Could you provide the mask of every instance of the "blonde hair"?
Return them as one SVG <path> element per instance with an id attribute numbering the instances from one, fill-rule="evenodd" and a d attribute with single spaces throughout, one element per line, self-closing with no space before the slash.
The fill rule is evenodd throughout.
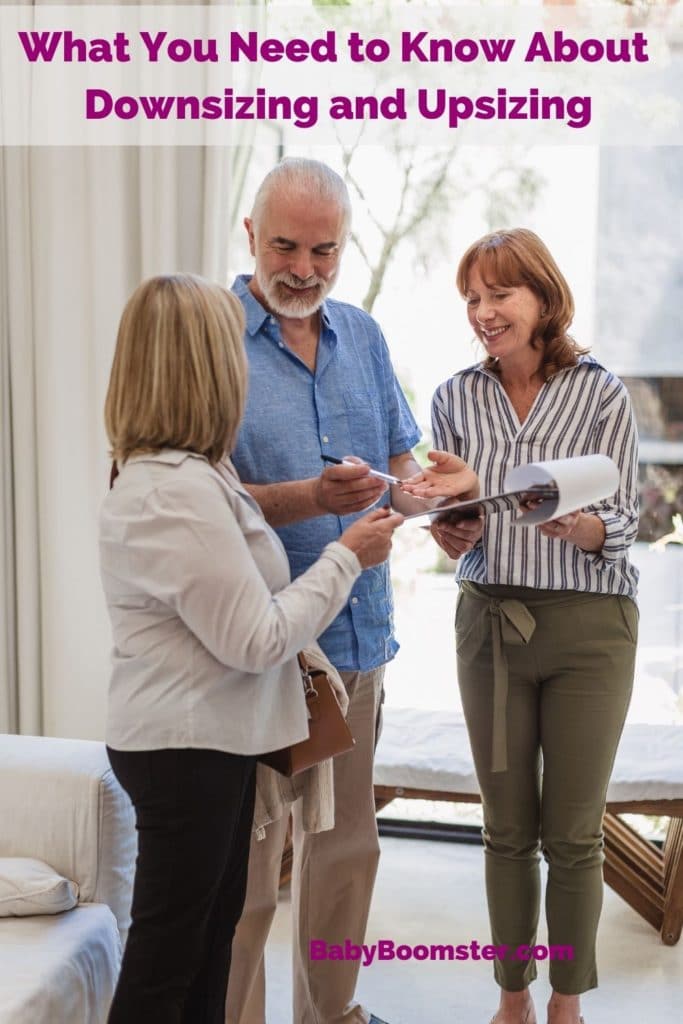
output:
<path id="1" fill-rule="evenodd" d="M 484 236 L 470 246 L 461 259 L 456 274 L 457 287 L 463 297 L 467 295 L 469 275 L 476 264 L 482 278 L 488 286 L 495 284 L 507 287 L 527 286 L 540 300 L 542 305 L 540 321 L 531 342 L 533 347 L 542 349 L 541 369 L 546 379 L 559 370 L 576 364 L 579 356 L 586 353 L 589 349 L 581 348 L 567 332 L 574 316 L 574 301 L 568 284 L 548 249 L 536 234 L 528 229 L 518 228 L 493 232 Z M 483 364 L 486 369 L 499 373 L 497 360 L 487 356 Z"/>
<path id="2" fill-rule="evenodd" d="M 244 315 L 240 301 L 223 287 L 188 273 L 153 277 L 142 283 L 130 297 L 122 313 L 105 406 L 105 424 L 114 459 L 121 462 L 132 455 L 172 448 L 197 452 L 215 464 L 234 444 L 243 413 L 246 393 L 247 367 L 243 341 Z"/>

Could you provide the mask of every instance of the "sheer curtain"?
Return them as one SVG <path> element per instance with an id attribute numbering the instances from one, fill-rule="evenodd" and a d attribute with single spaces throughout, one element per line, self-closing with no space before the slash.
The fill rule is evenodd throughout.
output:
<path id="1" fill-rule="evenodd" d="M 102 410 L 118 319 L 126 298 L 139 281 L 150 274 L 185 270 L 223 281 L 227 270 L 229 151 L 220 148 L 109 148 L 0 148 L 0 731 L 102 738 L 110 643 L 109 626 L 100 591 L 97 558 L 97 516 L 108 478 L 107 444 L 102 423 Z"/>

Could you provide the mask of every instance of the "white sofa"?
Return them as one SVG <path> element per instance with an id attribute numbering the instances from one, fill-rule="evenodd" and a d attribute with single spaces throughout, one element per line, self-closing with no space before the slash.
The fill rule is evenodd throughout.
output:
<path id="1" fill-rule="evenodd" d="M 56 872 L 80 886 L 77 907 L 54 915 L 0 917 L 0 1024 L 98 1024 L 105 1021 L 118 975 L 122 948 L 127 932 L 137 843 L 132 806 L 113 776 L 102 742 L 0 735 L 0 858 L 34 858 L 50 865 Z"/>

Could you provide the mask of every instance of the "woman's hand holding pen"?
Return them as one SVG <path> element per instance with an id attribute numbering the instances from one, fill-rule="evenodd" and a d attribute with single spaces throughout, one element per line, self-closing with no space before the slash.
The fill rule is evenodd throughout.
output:
<path id="1" fill-rule="evenodd" d="M 469 468 L 466 462 L 454 454 L 437 450 L 428 452 L 428 457 L 433 466 L 424 469 L 421 473 L 402 481 L 402 489 L 408 493 L 420 498 L 453 497 L 468 500 L 479 496 L 479 481 L 475 472 Z"/>
<path id="2" fill-rule="evenodd" d="M 361 460 L 353 456 L 346 456 L 343 461 L 326 467 L 316 481 L 316 500 L 321 509 L 326 512 L 341 515 L 347 515 L 363 510 L 374 504 L 387 490 L 387 483 L 370 474 L 370 467 Z"/>

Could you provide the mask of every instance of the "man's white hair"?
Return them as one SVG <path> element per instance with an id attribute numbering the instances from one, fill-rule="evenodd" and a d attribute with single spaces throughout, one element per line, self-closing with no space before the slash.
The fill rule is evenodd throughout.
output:
<path id="1" fill-rule="evenodd" d="M 327 165 L 317 160 L 296 157 L 284 159 L 271 170 L 263 180 L 256 194 L 251 213 L 251 218 L 256 229 L 267 202 L 274 192 L 281 191 L 286 200 L 287 195 L 304 195 L 313 200 L 317 199 L 335 204 L 343 213 L 343 235 L 346 236 L 351 224 L 351 202 L 346 184 L 339 174 Z"/>

